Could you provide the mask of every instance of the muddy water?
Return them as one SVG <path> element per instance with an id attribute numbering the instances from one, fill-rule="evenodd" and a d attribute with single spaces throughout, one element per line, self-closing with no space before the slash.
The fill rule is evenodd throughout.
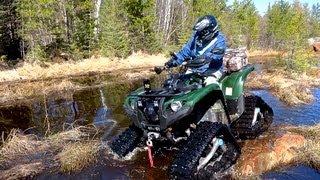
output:
<path id="1" fill-rule="evenodd" d="M 107 141 L 125 129 L 130 123 L 129 119 L 125 116 L 122 106 L 125 96 L 131 91 L 141 85 L 140 81 L 138 82 L 118 82 L 103 86 L 91 88 L 84 90 L 51 97 L 40 97 L 29 101 L 23 104 L 12 106 L 4 106 L 0 108 L 0 131 L 8 132 L 13 128 L 19 128 L 23 130 L 27 133 L 33 133 L 42 136 L 49 133 L 53 134 L 76 126 L 83 125 L 92 124 L 99 128 L 104 130 L 101 139 Z M 167 166 L 171 161 L 174 151 L 160 151 L 155 160 L 157 168 L 153 169 L 148 168 L 148 162 L 146 158 L 146 152 L 139 152 L 132 160 L 124 162 L 116 161 L 111 158 L 105 158 L 93 167 L 86 169 L 82 172 L 70 175 L 55 173 L 50 173 L 42 175 L 37 178 L 44 179 L 50 178 L 57 179 L 67 179 L 71 178 L 84 179 L 92 178 L 107 179 L 166 179 Z M 320 104 L 320 89 L 314 90 L 315 100 L 313 103 L 292 108 L 286 106 L 280 102 L 266 90 L 252 91 L 263 98 L 274 109 L 275 117 L 274 124 L 278 125 L 282 124 L 309 125 L 315 124 L 320 122 L 319 114 Z M 262 176 L 268 180 L 270 177 L 281 177 L 282 173 L 274 172 L 274 174 Z M 320 178 L 320 174 L 315 173 L 314 177 Z M 297 170 L 293 168 L 292 172 L 298 172 L 302 167 Z"/>

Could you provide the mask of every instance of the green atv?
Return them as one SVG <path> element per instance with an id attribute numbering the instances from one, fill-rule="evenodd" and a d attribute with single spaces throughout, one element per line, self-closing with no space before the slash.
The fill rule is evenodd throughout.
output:
<path id="1" fill-rule="evenodd" d="M 268 129 L 273 120 L 273 111 L 260 97 L 253 95 L 244 93 L 244 83 L 248 74 L 254 70 L 253 65 L 248 65 L 235 72 L 225 72 L 221 78 L 215 83 L 207 85 L 204 83 L 206 78 L 212 73 L 208 72 L 204 73 L 185 73 L 187 69 L 203 66 L 206 62 L 202 60 L 191 60 L 182 65 L 179 73 L 174 73 L 170 70 L 164 67 L 154 68 L 158 74 L 165 70 L 169 70 L 169 77 L 160 89 L 152 89 L 150 86 L 150 80 L 144 80 L 144 86 L 131 93 L 126 99 L 124 106 L 126 112 L 133 122 L 132 125 L 110 143 L 111 150 L 120 157 L 124 157 L 138 146 L 148 146 L 149 158 L 152 167 L 153 165 L 151 150 L 150 150 L 154 143 L 174 147 L 179 149 L 172 163 L 169 168 L 169 174 L 172 179 L 180 178 L 184 179 L 195 178 L 209 178 L 216 173 L 222 173 L 235 163 L 241 152 L 237 142 L 238 139 L 252 139 L 257 137 Z"/>

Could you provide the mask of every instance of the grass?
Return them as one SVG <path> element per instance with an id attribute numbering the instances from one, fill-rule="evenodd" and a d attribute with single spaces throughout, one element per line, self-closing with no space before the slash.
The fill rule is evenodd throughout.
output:
<path id="1" fill-rule="evenodd" d="M 77 128 L 56 134 L 43 138 L 38 138 L 34 135 L 27 135 L 17 130 L 12 130 L 7 139 L 2 143 L 0 151 L 0 169 L 4 171 L 0 175 L 0 180 L 3 175 L 13 174 L 11 178 L 17 179 L 24 178 L 28 173 L 31 175 L 38 174 L 47 169 L 57 169 L 63 172 L 70 172 L 80 170 L 85 167 L 96 161 L 96 157 L 99 147 L 98 141 L 91 139 L 98 131 L 93 127 L 77 127 Z M 17 167 L 22 167 L 18 169 L 24 168 L 24 171 L 17 171 Z"/>
<path id="2" fill-rule="evenodd" d="M 45 65 L 25 63 L 24 65 L 13 70 L 0 71 L 0 83 L 7 82 L 27 80 L 39 80 L 43 79 L 48 80 L 48 79 L 78 76 L 83 74 L 98 73 L 110 72 L 118 70 L 142 67 L 151 67 L 157 65 L 163 65 L 167 59 L 162 55 L 148 55 L 140 53 L 132 55 L 126 59 L 115 59 L 103 58 L 103 57 L 87 59 L 80 61 L 75 62 L 53 63 L 46 63 Z"/>
<path id="3" fill-rule="evenodd" d="M 61 164 L 61 168 L 60 168 L 62 172 L 67 172 L 67 173 L 76 171 L 80 171 L 84 168 L 88 166 L 88 164 L 91 164 L 97 161 L 97 157 L 99 148 L 98 143 L 94 141 L 89 141 L 91 142 L 69 144 L 57 155 Z"/>
<path id="4" fill-rule="evenodd" d="M 76 84 L 69 80 L 66 79 L 64 80 L 40 81 L 38 82 L 27 82 L 19 84 L 6 84 L 0 85 L 0 96 L 1 94 L 0 103 L 4 104 L 8 102 L 10 102 L 11 105 L 13 101 L 20 100 L 33 97 L 36 96 L 47 95 L 56 92 L 60 92 L 78 89 L 80 89 L 80 86 Z"/>
<path id="5" fill-rule="evenodd" d="M 320 63 L 318 55 L 308 50 L 298 50 L 293 53 L 280 53 L 276 54 L 276 52 L 267 53 L 267 56 L 261 56 L 257 58 L 252 58 L 248 60 L 254 64 L 259 64 L 263 67 L 257 72 L 250 74 L 247 82 L 246 83 L 246 87 L 254 89 L 269 89 L 274 95 L 287 104 L 292 106 L 306 103 L 310 103 L 313 99 L 313 97 L 311 89 L 320 86 L 320 69 L 317 65 Z"/>
<path id="6" fill-rule="evenodd" d="M 12 103 L 12 102 L 40 96 L 48 96 L 53 93 L 58 93 L 66 91 L 74 91 L 86 88 L 96 84 L 102 85 L 106 83 L 126 81 L 132 81 L 138 78 L 146 77 L 151 75 L 149 69 L 155 65 L 163 65 L 165 58 L 161 55 L 153 55 L 135 54 L 126 59 L 119 59 L 111 60 L 107 58 L 89 59 L 77 62 L 67 62 L 60 64 L 50 64 L 44 68 L 38 64 L 27 64 L 14 70 L 4 71 L 0 71 L 0 103 L 4 104 L 8 102 Z M 87 80 L 89 84 L 86 83 Z"/>
<path id="7" fill-rule="evenodd" d="M 276 69 L 274 70 L 263 70 L 259 73 L 254 73 L 250 75 L 246 84 L 247 87 L 253 89 L 269 89 L 274 95 L 287 104 L 292 106 L 306 103 L 310 103 L 313 99 L 311 88 L 320 86 L 320 69 L 315 69 L 309 72 L 312 73 L 299 73 L 289 72 L 282 69 Z"/>

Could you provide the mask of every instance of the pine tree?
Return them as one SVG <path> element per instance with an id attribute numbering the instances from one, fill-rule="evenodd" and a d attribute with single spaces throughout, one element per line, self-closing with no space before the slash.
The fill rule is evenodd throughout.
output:
<path id="1" fill-rule="evenodd" d="M 2 56 L 6 59 L 14 59 L 21 58 L 20 48 L 20 44 L 21 40 L 17 33 L 19 26 L 19 21 L 18 21 L 16 12 L 15 8 L 15 4 L 13 0 L 3 0 L 0 5 L 0 56 Z"/>
<path id="2" fill-rule="evenodd" d="M 260 18 L 255 6 L 254 5 L 252 0 L 245 0 L 241 1 L 234 1 L 234 2 L 231 7 L 231 12 L 229 15 L 229 20 L 227 24 L 230 31 L 228 35 L 232 37 L 231 39 L 230 37 L 231 43 L 231 44 L 236 46 L 240 45 L 244 45 L 249 48 L 253 45 L 253 43 L 258 39 L 259 29 L 259 22 Z"/>
<path id="3" fill-rule="evenodd" d="M 310 20 L 311 25 L 310 28 L 310 36 L 313 37 L 320 37 L 320 3 L 319 3 L 312 5 Z"/>
<path id="4" fill-rule="evenodd" d="M 129 42 L 128 31 L 126 27 L 127 23 L 124 16 L 125 12 L 123 12 L 123 5 L 122 1 L 118 0 L 111 0 L 105 1 L 102 5 L 101 9 L 100 30 L 100 48 L 103 55 L 109 57 L 125 57 L 129 55 L 130 50 L 129 46 Z"/>
<path id="5" fill-rule="evenodd" d="M 157 35 L 154 29 L 155 25 L 155 0 L 125 0 L 124 3 L 129 24 L 128 25 L 129 29 L 130 43 L 134 51 L 140 50 L 151 53 L 159 52 L 160 48 L 161 49 L 159 41 L 161 37 Z"/>
<path id="6" fill-rule="evenodd" d="M 266 16 L 267 16 L 268 22 L 267 20 L 268 33 L 273 39 L 275 42 L 275 48 L 288 49 L 292 49 L 293 45 L 298 46 L 304 43 L 303 38 L 306 38 L 307 32 L 306 28 L 307 26 L 307 15 L 305 11 L 301 4 L 297 1 L 293 4 L 281 0 L 273 5 L 268 12 Z"/>

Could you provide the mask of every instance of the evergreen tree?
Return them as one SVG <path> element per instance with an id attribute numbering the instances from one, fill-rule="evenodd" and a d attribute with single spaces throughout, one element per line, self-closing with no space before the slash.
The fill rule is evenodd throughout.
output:
<path id="1" fill-rule="evenodd" d="M 100 45 L 101 51 L 104 56 L 111 57 L 125 57 L 129 55 L 130 50 L 129 46 L 129 42 L 128 31 L 126 27 L 127 23 L 126 23 L 123 10 L 122 10 L 124 6 L 121 0 L 111 0 L 105 1 L 102 5 L 101 9 L 100 30 Z"/>
<path id="2" fill-rule="evenodd" d="M 313 37 L 320 37 L 320 3 L 319 3 L 312 5 L 310 20 L 311 25 L 310 28 L 310 36 Z"/>
<path id="3" fill-rule="evenodd" d="M 161 37 L 156 34 L 154 29 L 155 23 L 155 0 L 125 0 L 124 2 L 126 13 L 128 19 L 129 35 L 131 43 L 132 49 L 134 51 L 142 50 L 146 52 L 153 53 L 157 52 L 161 49 L 159 41 Z"/>
<path id="4" fill-rule="evenodd" d="M 236 46 L 241 45 L 246 45 L 249 49 L 258 38 L 259 36 L 259 22 L 260 18 L 255 6 L 252 0 L 247 0 L 239 1 L 235 0 L 231 7 L 231 13 L 229 16 L 228 27 L 230 31 L 228 35 L 232 37 L 230 40 L 231 40 L 231 44 Z"/>
<path id="5" fill-rule="evenodd" d="M 288 49 L 292 49 L 292 45 L 300 45 L 304 43 L 303 38 L 306 38 L 307 19 L 307 15 L 304 9 L 301 4 L 297 1 L 293 4 L 280 0 L 282 1 L 276 2 L 268 11 L 267 16 L 268 22 L 267 20 L 268 34 L 275 40 L 275 48 Z"/>
<path id="6" fill-rule="evenodd" d="M 0 5 L 0 56 L 6 57 L 4 58 L 7 59 L 14 59 L 21 58 L 20 47 L 21 40 L 17 33 L 19 26 L 19 22 L 17 18 L 16 9 L 16 8 L 15 4 L 13 0 L 3 0 Z"/>

